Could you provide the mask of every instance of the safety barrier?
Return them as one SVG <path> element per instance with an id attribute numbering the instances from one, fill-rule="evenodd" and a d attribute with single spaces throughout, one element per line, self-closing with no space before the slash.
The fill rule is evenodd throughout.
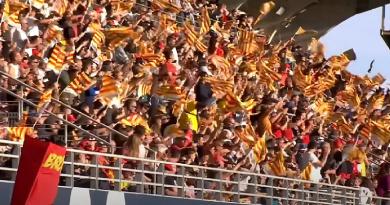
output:
<path id="1" fill-rule="evenodd" d="M 148 159 L 143 159 L 103 153 L 91 152 L 73 149 L 67 149 L 67 155 L 62 174 L 61 185 L 72 187 L 84 187 L 94 189 L 125 191 L 164 196 L 172 196 L 184 198 L 196 198 L 205 200 L 261 204 L 272 204 L 276 203 L 289 204 L 378 204 L 385 204 L 390 203 L 390 198 L 371 197 L 366 189 L 340 186 L 324 183 L 315 183 L 303 180 L 264 175 L 252 172 L 230 171 L 232 170 L 195 166 Z M 21 146 L 19 142 L 0 140 L 0 145 L 12 148 L 10 152 L 0 153 L 0 162 L 9 159 L 11 166 L 0 166 L 0 173 L 8 173 L 10 180 L 14 179 L 20 155 Z M 101 163 L 103 158 L 110 163 Z M 111 171 L 112 176 L 108 175 Z"/>

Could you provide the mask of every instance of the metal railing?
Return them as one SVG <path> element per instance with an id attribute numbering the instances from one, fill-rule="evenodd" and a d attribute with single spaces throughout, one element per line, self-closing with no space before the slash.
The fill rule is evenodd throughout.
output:
<path id="1" fill-rule="evenodd" d="M 93 123 L 98 124 L 98 125 L 107 129 L 111 132 L 109 133 L 114 133 L 120 136 L 127 138 L 124 134 L 103 123 L 99 122 L 95 119 L 88 115 L 84 113 L 57 99 L 53 98 L 52 97 L 51 102 L 60 105 L 65 108 L 70 109 L 70 110 L 78 115 L 83 117 L 89 120 Z M 17 83 L 21 86 L 29 89 L 41 95 L 43 94 L 43 92 L 19 80 L 14 78 L 8 74 L 2 71 L 0 71 L 0 75 L 7 78 L 12 79 L 12 81 Z M 27 100 L 24 98 L 12 92 L 7 89 L 0 87 L 0 90 L 5 92 L 18 98 L 22 103 L 25 102 L 36 107 L 36 104 L 32 104 L 32 102 Z M 97 139 L 98 139 L 109 146 L 111 146 L 111 144 L 104 140 L 97 137 Z M 23 104 L 19 107 L 23 108 Z"/>
<path id="2" fill-rule="evenodd" d="M 111 146 L 111 144 L 105 140 L 94 134 L 80 127 L 80 126 L 73 123 L 67 120 L 57 116 L 57 115 L 45 109 L 43 109 L 43 113 L 45 113 L 64 123 L 76 129 L 81 131 L 86 134 L 92 137 L 97 139 L 103 143 L 109 146 Z M 9 90 L 2 87 L 0 87 L 0 90 L 26 103 L 34 107 L 37 107 L 37 104 L 29 100 L 25 99 L 17 94 Z"/>
<path id="3" fill-rule="evenodd" d="M 309 181 L 265 175 L 251 172 L 232 171 L 230 170 L 196 166 L 146 159 L 136 158 L 110 154 L 84 151 L 73 149 L 67 149 L 67 154 L 62 173 L 60 185 L 72 187 L 82 187 L 96 189 L 136 192 L 145 194 L 186 198 L 195 198 L 205 200 L 228 202 L 234 202 L 271 205 L 276 203 L 287 204 L 361 204 L 360 189 L 323 183 L 314 183 Z M 0 166 L 0 172 L 7 172 L 14 179 L 20 155 L 21 143 L 1 140 L 0 145 L 12 147 L 9 152 L 0 153 L 0 159 L 6 158 L 12 162 L 10 167 Z M 371 197 L 369 204 L 383 204 L 390 203 L 390 198 Z M 108 177 L 107 172 L 112 172 L 114 177 Z M 102 158 L 110 163 L 101 164 Z"/>

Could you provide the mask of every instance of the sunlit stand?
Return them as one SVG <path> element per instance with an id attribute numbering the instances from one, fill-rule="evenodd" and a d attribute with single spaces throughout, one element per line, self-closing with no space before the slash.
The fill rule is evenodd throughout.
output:
<path id="1" fill-rule="evenodd" d="M 380 33 L 383 39 L 387 45 L 390 50 L 390 30 L 385 30 L 385 21 L 386 5 L 383 5 L 382 8 L 382 21 Z"/>

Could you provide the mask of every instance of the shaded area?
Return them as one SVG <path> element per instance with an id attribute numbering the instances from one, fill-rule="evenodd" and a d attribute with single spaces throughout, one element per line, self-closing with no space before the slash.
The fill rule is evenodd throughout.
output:
<path id="1" fill-rule="evenodd" d="M 269 36 L 276 28 L 279 31 L 273 40 L 285 40 L 291 38 L 299 27 L 300 26 L 307 30 L 315 30 L 319 32 L 315 37 L 320 37 L 327 33 L 328 30 L 336 26 L 345 20 L 357 14 L 385 5 L 389 1 L 383 0 L 377 0 L 373 1 L 365 0 L 294 0 L 275 0 L 276 5 L 270 14 L 267 16 L 258 24 L 254 27 L 264 29 Z M 234 0 L 221 0 L 231 9 L 235 8 L 242 3 L 240 10 L 244 11 L 256 18 L 259 13 L 259 8 L 267 0 L 246 0 L 245 2 Z M 303 35 L 296 38 L 297 41 L 302 41 L 310 39 L 313 35 Z M 286 11 L 280 16 L 274 13 L 282 6 Z"/>

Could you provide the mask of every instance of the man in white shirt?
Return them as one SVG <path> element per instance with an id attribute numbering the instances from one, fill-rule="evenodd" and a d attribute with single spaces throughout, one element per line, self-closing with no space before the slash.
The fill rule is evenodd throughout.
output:
<path id="1" fill-rule="evenodd" d="M 10 34 L 12 44 L 15 44 L 17 49 L 21 50 L 24 49 L 28 41 L 28 38 L 27 33 L 29 28 L 27 18 L 26 20 L 25 18 L 20 20 L 21 28 L 15 27 L 14 26 L 11 30 L 11 36 Z"/>

